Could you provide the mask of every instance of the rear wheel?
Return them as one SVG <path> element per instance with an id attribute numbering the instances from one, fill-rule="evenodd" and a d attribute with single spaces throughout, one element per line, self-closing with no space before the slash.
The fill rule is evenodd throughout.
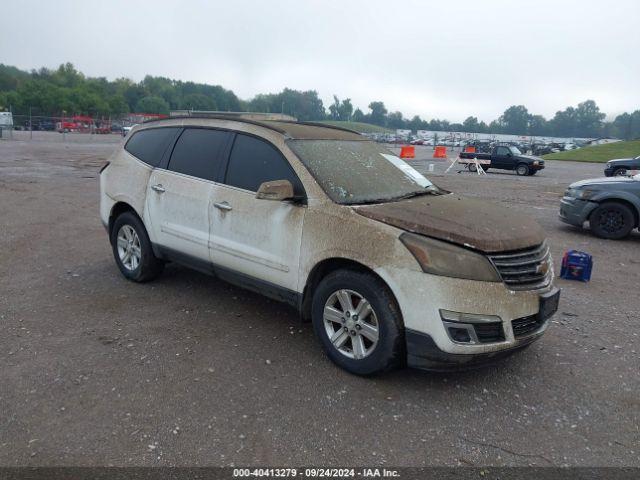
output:
<path id="1" fill-rule="evenodd" d="M 522 176 L 530 175 L 529 174 L 529 169 L 528 165 L 527 165 L 523 163 L 517 165 L 516 170 L 517 175 Z"/>
<path id="2" fill-rule="evenodd" d="M 137 282 L 144 282 L 154 279 L 162 273 L 165 264 L 154 255 L 147 232 L 141 220 L 133 212 L 125 212 L 115 219 L 111 233 L 111 241 L 114 258 L 121 272 L 127 279 Z"/>
<path id="3" fill-rule="evenodd" d="M 617 202 L 605 202 L 595 209 L 589 217 L 590 227 L 594 234 L 601 238 L 610 239 L 621 239 L 629 235 L 636 225 L 634 213 L 627 205 Z"/>
<path id="4" fill-rule="evenodd" d="M 370 375 L 391 369 L 402 364 L 405 357 L 404 350 L 404 330 L 400 313 L 393 296 L 386 285 L 373 274 L 348 270 L 339 270 L 326 276 L 317 287 L 314 293 L 312 305 L 312 320 L 315 332 L 322 344 L 324 350 L 330 359 L 339 366 L 352 373 L 360 375 Z"/>

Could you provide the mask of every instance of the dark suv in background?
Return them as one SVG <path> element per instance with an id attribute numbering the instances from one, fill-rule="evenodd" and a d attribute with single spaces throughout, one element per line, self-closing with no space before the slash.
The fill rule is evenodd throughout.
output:
<path id="1" fill-rule="evenodd" d="M 609 177 L 616 176 L 623 176 L 627 175 L 630 170 L 640 170 L 640 155 L 634 158 L 621 159 L 617 159 L 609 160 L 606 165 L 604 172 L 605 176 Z"/>

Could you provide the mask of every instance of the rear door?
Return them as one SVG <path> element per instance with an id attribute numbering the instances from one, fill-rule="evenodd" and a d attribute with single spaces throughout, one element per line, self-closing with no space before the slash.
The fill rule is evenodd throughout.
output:
<path id="1" fill-rule="evenodd" d="M 260 184 L 267 181 L 287 179 L 293 184 L 295 193 L 304 197 L 304 190 L 300 181 L 284 156 L 275 146 L 263 139 L 253 136 L 239 133 L 235 136 L 225 171 L 224 182 L 214 186 L 210 248 L 211 261 L 218 267 L 222 267 L 221 275 L 227 270 L 294 292 L 297 288 L 299 255 L 303 224 L 306 206 L 286 201 L 275 201 L 256 199 L 255 195 Z"/>
<path id="2" fill-rule="evenodd" d="M 220 172 L 223 152 L 231 136 L 227 131 L 201 128 L 186 128 L 177 140 L 164 169 L 156 169 L 150 178 L 147 196 L 147 205 L 155 242 L 171 254 L 189 257 L 209 263 L 210 205 L 214 182 Z"/>

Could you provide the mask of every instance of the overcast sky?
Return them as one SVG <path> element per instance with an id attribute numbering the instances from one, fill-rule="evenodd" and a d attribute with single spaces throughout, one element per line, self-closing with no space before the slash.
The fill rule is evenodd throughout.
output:
<path id="1" fill-rule="evenodd" d="M 401 110 L 406 117 L 418 114 L 424 119 L 439 118 L 460 121 L 472 114 L 487 122 L 496 118 L 511 104 L 525 104 L 531 112 L 551 117 L 557 110 L 593 98 L 608 116 L 640 108 L 640 0 L 546 0 L 522 1 L 479 0 L 425 1 L 372 0 L 360 1 L 250 0 L 202 1 L 176 0 L 132 1 L 2 1 L 0 31 L 0 62 L 26 69 L 55 66 L 68 61 L 89 76 L 126 77 L 139 81 L 147 74 L 221 85 L 247 100 L 257 93 L 277 92 L 286 87 L 303 90 L 316 89 L 327 107 L 335 93 L 340 99 L 348 97 L 364 111 L 371 100 L 382 100 L 390 111 Z"/>

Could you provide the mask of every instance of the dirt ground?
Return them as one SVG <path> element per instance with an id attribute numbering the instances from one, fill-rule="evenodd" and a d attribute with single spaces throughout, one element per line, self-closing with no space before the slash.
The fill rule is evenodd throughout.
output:
<path id="1" fill-rule="evenodd" d="M 0 465 L 152 466 L 157 465 L 323 465 L 328 466 L 525 465 L 640 466 L 640 295 L 640 235 L 618 242 L 595 239 L 589 232 L 563 225 L 556 217 L 561 194 L 571 181 L 602 175 L 602 165 L 552 162 L 538 176 L 522 178 L 506 171 L 486 175 L 443 173 L 447 163 L 431 161 L 431 149 L 419 147 L 415 167 L 424 172 L 434 163 L 430 178 L 441 186 L 483 201 L 491 200 L 537 218 L 548 233 L 557 272 L 563 251 L 574 248 L 594 254 L 595 266 L 591 283 L 557 281 L 563 291 L 560 309 L 544 338 L 522 353 L 491 367 L 467 373 L 436 374 L 405 369 L 371 379 L 359 378 L 338 369 L 325 358 L 309 324 L 301 324 L 287 306 L 171 264 L 159 280 L 140 286 L 126 281 L 117 270 L 98 213 L 98 171 L 120 138 L 52 134 L 32 140 L 0 140 L 0 363 Z"/>

